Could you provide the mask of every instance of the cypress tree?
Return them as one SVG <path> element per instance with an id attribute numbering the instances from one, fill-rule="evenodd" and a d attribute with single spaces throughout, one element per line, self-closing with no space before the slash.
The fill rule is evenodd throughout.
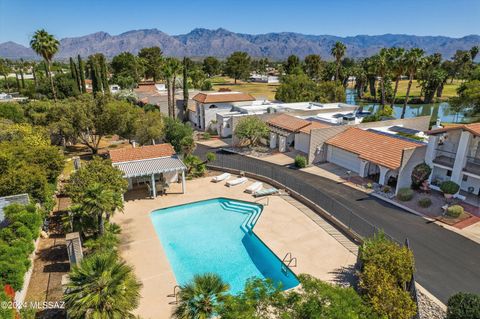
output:
<path id="1" fill-rule="evenodd" d="M 189 98 L 188 85 L 188 59 L 184 56 L 183 63 L 183 106 L 184 112 L 183 111 L 184 121 L 187 121 L 188 116 L 187 111 L 188 113 L 188 102 Z"/>
<path id="2" fill-rule="evenodd" d="M 77 67 L 72 57 L 70 57 L 70 64 L 71 76 L 73 80 L 74 80 L 78 87 L 80 92 L 82 92 L 81 86 L 79 82 L 79 79 Z"/>
<path id="3" fill-rule="evenodd" d="M 87 93 L 86 92 L 85 75 L 84 64 L 82 60 L 80 55 L 78 55 L 77 60 L 78 58 L 79 77 L 79 81 L 81 86 L 81 90 L 79 90 L 83 93 Z"/>
<path id="4" fill-rule="evenodd" d="M 99 64 L 100 70 L 99 70 L 102 83 L 103 90 L 104 94 L 109 95 L 110 95 L 110 91 L 108 83 L 108 77 L 106 64 L 106 60 L 104 56 L 100 54 L 99 59 Z"/>

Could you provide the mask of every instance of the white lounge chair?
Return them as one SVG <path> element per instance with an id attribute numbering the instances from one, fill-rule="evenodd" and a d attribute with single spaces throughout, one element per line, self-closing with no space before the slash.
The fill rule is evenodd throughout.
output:
<path id="1" fill-rule="evenodd" d="M 213 177 L 211 181 L 216 183 L 227 179 L 231 177 L 231 174 L 229 173 L 223 173 L 223 174 Z"/>
<path id="2" fill-rule="evenodd" d="M 259 197 L 272 195 L 278 193 L 278 189 L 274 188 L 270 188 L 268 189 L 264 189 L 257 191 L 254 193 L 254 197 Z"/>
<path id="3" fill-rule="evenodd" d="M 258 191 L 263 188 L 263 183 L 261 182 L 255 182 L 245 189 L 245 192 L 251 194 L 252 194 Z"/>
<path id="4" fill-rule="evenodd" d="M 230 187 L 242 184 L 248 181 L 248 178 L 244 177 L 240 177 L 242 178 L 239 178 L 229 181 L 226 182 L 226 186 Z"/>

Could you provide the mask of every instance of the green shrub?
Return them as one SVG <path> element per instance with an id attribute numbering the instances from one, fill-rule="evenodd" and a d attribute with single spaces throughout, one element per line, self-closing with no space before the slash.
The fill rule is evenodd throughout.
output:
<path id="1" fill-rule="evenodd" d="M 446 319 L 475 319 L 480 318 L 480 295 L 471 293 L 462 293 L 460 292 L 450 297 L 447 304 L 447 315 Z"/>
<path id="2" fill-rule="evenodd" d="M 206 140 L 207 140 L 211 139 L 211 134 L 209 132 L 205 132 L 203 135 L 203 139 Z"/>
<path id="3" fill-rule="evenodd" d="M 444 181 L 440 186 L 441 191 L 446 194 L 456 194 L 459 190 L 460 186 L 456 183 L 452 181 Z"/>
<path id="4" fill-rule="evenodd" d="M 418 204 L 420 207 L 427 208 L 431 206 L 432 202 L 430 198 L 424 197 L 426 198 L 421 198 L 418 202 Z"/>
<path id="5" fill-rule="evenodd" d="M 391 187 L 389 186 L 385 186 L 382 188 L 382 192 L 387 193 L 389 193 L 391 191 Z"/>
<path id="6" fill-rule="evenodd" d="M 447 216 L 451 217 L 456 218 L 463 214 L 464 213 L 464 209 L 462 206 L 458 205 L 453 205 L 449 207 L 448 206 L 446 213 Z"/>
<path id="7" fill-rule="evenodd" d="M 413 197 L 414 193 L 412 189 L 408 188 L 402 188 L 398 191 L 397 198 L 398 200 L 403 201 L 410 201 Z"/>
<path id="8" fill-rule="evenodd" d="M 424 181 L 428 179 L 430 175 L 432 170 L 429 165 L 426 164 L 426 163 L 422 163 L 416 166 L 415 166 L 412 172 L 411 178 L 412 184 L 413 189 L 417 189 L 421 186 Z"/>
<path id="9" fill-rule="evenodd" d="M 295 157 L 295 161 L 294 163 L 296 167 L 301 168 L 305 168 L 307 164 L 307 161 L 305 157 L 300 155 L 298 155 Z"/>

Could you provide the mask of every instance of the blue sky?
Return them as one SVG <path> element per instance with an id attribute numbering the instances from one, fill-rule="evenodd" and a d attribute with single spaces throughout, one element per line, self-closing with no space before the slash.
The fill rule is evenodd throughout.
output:
<path id="1" fill-rule="evenodd" d="M 44 28 L 59 38 L 84 35 L 99 31 L 105 31 L 113 35 L 134 29 L 156 28 L 171 35 L 186 33 L 197 26 L 212 29 L 222 27 L 231 31 L 257 34 L 262 33 L 288 31 L 312 34 L 326 34 L 344 36 L 363 34 L 372 35 L 390 33 L 399 33 L 421 35 L 443 35 L 457 37 L 473 34 L 480 34 L 480 0 L 316 0 L 273 1 L 269 0 L 222 0 L 190 1 L 138 0 L 134 1 L 120 0 L 113 1 L 97 0 L 72 1 L 68 0 L 0 0 L 0 43 L 11 40 L 26 45 L 35 29 Z"/>

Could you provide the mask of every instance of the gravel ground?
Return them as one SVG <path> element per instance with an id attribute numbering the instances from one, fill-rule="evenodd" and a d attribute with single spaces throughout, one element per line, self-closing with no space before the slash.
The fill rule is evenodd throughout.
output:
<path id="1" fill-rule="evenodd" d="M 436 303 L 427 296 L 424 294 L 418 291 L 419 305 L 419 309 L 420 319 L 445 319 L 446 315 L 446 312 Z"/>

